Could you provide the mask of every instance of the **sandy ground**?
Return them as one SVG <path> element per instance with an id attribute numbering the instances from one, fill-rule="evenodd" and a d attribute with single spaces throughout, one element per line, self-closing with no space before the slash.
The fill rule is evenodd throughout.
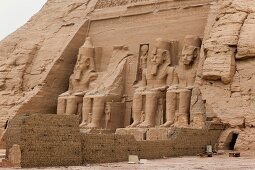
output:
<path id="1" fill-rule="evenodd" d="M 206 158 L 196 157 L 188 157 L 172 158 L 153 160 L 148 160 L 146 164 L 129 164 L 126 162 L 117 163 L 99 164 L 90 165 L 79 167 L 75 167 L 43 168 L 32 168 L 28 170 L 39 170 L 37 169 L 44 170 L 86 170 L 107 170 L 111 169 L 122 170 L 146 170 L 150 169 L 157 170 L 250 170 L 255 169 L 255 157 L 249 157 L 231 158 L 225 155 L 215 156 L 211 158 L 205 157 Z M 11 170 L 16 168 L 4 168 L 6 170 Z"/>

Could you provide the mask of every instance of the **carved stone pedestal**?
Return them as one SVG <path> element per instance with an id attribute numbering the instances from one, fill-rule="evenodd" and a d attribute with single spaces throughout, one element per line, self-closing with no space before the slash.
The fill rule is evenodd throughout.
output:
<path id="1" fill-rule="evenodd" d="M 189 119 L 187 114 L 179 114 L 181 115 L 177 115 L 176 118 L 176 123 L 174 125 L 175 127 L 182 128 L 188 128 L 189 126 L 188 121 L 189 123 L 188 119 Z"/>
<path id="2" fill-rule="evenodd" d="M 89 134 L 110 134 L 114 133 L 114 131 L 109 129 L 90 129 L 86 128 L 84 129 L 80 129 L 81 134 L 82 133 Z"/>
<path id="3" fill-rule="evenodd" d="M 193 117 L 193 122 L 191 123 L 192 127 L 192 128 L 196 128 L 199 129 L 205 128 L 206 123 L 205 120 L 206 119 L 204 114 L 194 114 Z"/>
<path id="4" fill-rule="evenodd" d="M 147 140 L 146 138 L 146 134 L 149 129 L 147 128 L 119 128 L 116 130 L 116 134 L 121 135 L 133 135 L 136 140 L 138 141 Z"/>
<path id="5" fill-rule="evenodd" d="M 206 122 L 206 129 L 213 130 L 222 130 L 226 129 L 226 125 L 220 122 Z"/>
<path id="6" fill-rule="evenodd" d="M 148 139 L 146 140 L 167 140 L 169 139 L 169 135 L 170 131 L 174 128 L 150 128 L 147 132 L 146 138 Z"/>

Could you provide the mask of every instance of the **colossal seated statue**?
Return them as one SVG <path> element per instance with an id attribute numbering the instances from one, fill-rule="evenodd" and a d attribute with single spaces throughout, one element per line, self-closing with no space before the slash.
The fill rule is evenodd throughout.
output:
<path id="1" fill-rule="evenodd" d="M 174 78 L 173 85 L 168 88 L 166 96 L 166 122 L 160 127 L 168 127 L 175 123 L 178 126 L 187 126 L 189 123 L 190 106 L 192 90 L 193 89 L 196 75 L 198 60 L 200 49 L 201 44 L 201 40 L 198 36 L 189 35 L 184 38 L 184 44 L 180 61 L 174 72 Z"/>
<path id="2" fill-rule="evenodd" d="M 77 114 L 78 109 L 78 105 L 82 103 L 82 100 L 83 96 L 86 92 L 87 91 L 92 88 L 91 82 L 95 80 L 97 77 L 97 73 L 95 72 L 94 55 L 94 48 L 92 44 L 91 39 L 88 37 L 85 42 L 83 46 L 79 49 L 79 52 L 76 64 L 74 70 L 73 74 L 70 76 L 69 87 L 68 91 L 60 95 L 58 99 L 57 114 L 66 114 L 68 115 L 73 114 Z"/>
<path id="3" fill-rule="evenodd" d="M 153 50 L 148 63 L 147 68 L 143 69 L 142 78 L 140 86 L 136 90 L 133 99 L 133 109 L 132 116 L 134 121 L 129 127 L 151 127 L 155 126 L 156 113 L 158 109 L 159 102 L 162 97 L 163 99 L 165 95 L 165 91 L 169 85 L 171 85 L 173 78 L 173 74 L 174 68 L 169 66 L 171 64 L 170 51 L 170 41 L 166 40 L 160 38 L 156 40 L 155 48 Z"/>
<path id="4" fill-rule="evenodd" d="M 107 120 L 103 120 L 104 117 L 109 118 L 107 114 L 106 116 L 104 111 L 111 108 L 106 108 L 106 103 L 112 102 L 121 102 L 123 98 L 124 85 L 125 81 L 125 67 L 128 57 L 132 55 L 129 50 L 127 46 L 114 46 L 113 53 L 106 71 L 100 76 L 97 81 L 97 85 L 94 90 L 92 90 L 86 93 L 83 98 L 82 117 L 82 123 L 80 126 L 83 128 L 106 128 L 105 125 Z M 93 115 L 90 122 L 87 115 Z"/>

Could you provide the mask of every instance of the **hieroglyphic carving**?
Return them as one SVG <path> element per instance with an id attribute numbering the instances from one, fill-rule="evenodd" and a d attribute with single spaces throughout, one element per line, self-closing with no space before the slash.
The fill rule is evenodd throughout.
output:
<path id="1" fill-rule="evenodd" d="M 129 2 L 129 0 L 99 0 L 96 5 L 95 7 L 96 9 L 109 8 L 119 6 L 127 5 Z"/>
<path id="2" fill-rule="evenodd" d="M 122 6 L 134 3 L 137 3 L 149 1 L 150 0 L 99 0 L 97 3 L 95 8 L 98 9 L 109 8 L 118 6 Z"/>
<path id="3" fill-rule="evenodd" d="M 132 0 L 129 2 L 134 3 L 138 3 L 142 2 L 151 1 L 149 0 Z"/>

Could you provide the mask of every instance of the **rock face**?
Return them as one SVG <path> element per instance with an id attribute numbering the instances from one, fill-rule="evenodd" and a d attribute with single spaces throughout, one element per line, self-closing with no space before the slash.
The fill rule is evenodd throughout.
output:
<path id="1" fill-rule="evenodd" d="M 201 92 L 203 97 L 206 101 L 207 108 L 206 109 L 207 113 L 217 114 L 223 122 L 229 124 L 231 128 L 235 127 L 240 128 L 254 126 L 254 114 L 255 109 L 254 98 L 254 88 L 252 84 L 254 83 L 254 71 L 253 67 L 255 63 L 254 58 L 254 29 L 250 28 L 254 26 L 253 20 L 255 3 L 254 1 L 232 0 L 220 1 L 212 7 L 208 21 L 207 30 L 204 36 L 204 49 L 203 51 L 205 58 L 201 71 L 203 80 L 199 80 Z M 253 128 L 249 130 L 240 131 L 240 137 L 242 141 L 250 140 L 249 133 Z M 237 140 L 240 148 L 241 142 Z"/>
<path id="2" fill-rule="evenodd" d="M 253 152 L 255 148 L 254 137 L 255 133 L 254 128 L 248 128 L 240 132 L 239 136 L 239 140 L 238 138 L 236 145 L 236 148 L 239 150 L 245 151 L 249 153 L 249 151 L 250 153 L 251 151 L 254 156 L 254 152 Z"/>
<path id="3" fill-rule="evenodd" d="M 78 49 L 85 41 L 84 37 L 86 32 L 87 21 L 86 16 L 90 11 L 93 4 L 88 5 L 88 1 L 84 0 L 64 1 L 61 2 L 53 0 L 49 0 L 44 6 L 40 12 L 31 18 L 29 22 L 22 27 L 16 32 L 7 37 L 6 39 L 0 42 L 1 88 L 0 94 L 1 96 L 1 117 L 0 124 L 2 133 L 4 127 L 7 120 L 12 118 L 16 114 L 26 112 L 55 113 L 57 95 L 67 89 L 69 76 L 72 72 L 76 60 L 76 56 Z M 73 42 L 71 46 L 70 42 Z"/>
<path id="4" fill-rule="evenodd" d="M 177 1 L 163 0 L 159 1 L 149 0 L 104 0 L 72 0 L 66 1 L 48 0 L 40 12 L 31 18 L 29 22 L 4 40 L 0 42 L 0 125 L 1 135 L 7 125 L 8 120 L 22 113 L 57 114 L 58 96 L 69 89 L 69 79 L 72 74 L 76 83 L 80 84 L 76 74 L 83 74 L 79 70 L 79 59 L 85 56 L 89 53 L 79 51 L 89 36 L 94 44 L 85 48 L 93 48 L 93 54 L 89 57 L 94 60 L 93 67 L 84 62 L 97 77 L 95 81 L 95 89 L 87 87 L 85 92 L 73 93 L 70 113 L 80 115 L 83 125 L 89 128 L 103 128 L 112 127 L 116 128 L 144 122 L 141 126 L 146 128 L 151 126 L 160 125 L 170 126 L 177 118 L 177 122 L 184 122 L 185 126 L 202 127 L 206 118 L 216 118 L 232 128 L 246 128 L 242 134 L 240 140 L 246 141 L 246 137 L 253 128 L 255 123 L 255 95 L 254 83 L 255 47 L 254 43 L 255 5 L 254 0 L 187 0 Z M 201 46 L 193 43 L 186 45 L 186 35 L 192 35 L 203 41 Z M 67 114 L 63 108 L 58 109 L 58 114 Z M 60 102 L 65 107 L 68 103 L 69 98 Z M 117 118 L 121 119 L 121 123 L 116 122 Z M 187 83 L 194 78 L 192 84 Z M 137 114 L 132 113 L 138 110 Z M 145 86 L 140 84 L 145 82 Z M 118 118 L 118 113 L 122 113 Z M 169 113 L 172 107 L 173 111 Z"/>
<path id="5" fill-rule="evenodd" d="M 218 13 L 213 24 L 208 38 L 205 40 L 204 45 L 205 54 L 206 58 L 204 63 L 203 72 L 203 78 L 210 80 L 216 80 L 220 79 L 223 83 L 227 84 L 230 83 L 235 73 L 235 58 L 241 58 L 236 56 L 236 52 L 240 34 L 242 26 L 248 15 L 248 13 L 236 9 L 231 2 L 224 2 L 220 8 Z"/>

